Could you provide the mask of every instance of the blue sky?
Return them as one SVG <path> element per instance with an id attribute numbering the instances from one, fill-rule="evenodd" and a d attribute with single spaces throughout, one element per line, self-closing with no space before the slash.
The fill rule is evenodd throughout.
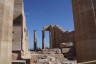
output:
<path id="1" fill-rule="evenodd" d="M 36 29 L 37 30 L 41 30 L 43 26 L 45 26 L 51 24 L 55 24 L 59 25 L 65 29 L 63 30 L 74 30 L 73 17 L 72 9 L 72 5 L 71 0 L 24 0 L 25 14 L 26 16 L 27 28 L 29 32 L 29 36 L 30 48 L 32 48 L 31 44 L 32 45 L 33 45 L 32 42 L 33 37 L 31 36 L 33 36 L 32 31 L 32 30 Z"/>

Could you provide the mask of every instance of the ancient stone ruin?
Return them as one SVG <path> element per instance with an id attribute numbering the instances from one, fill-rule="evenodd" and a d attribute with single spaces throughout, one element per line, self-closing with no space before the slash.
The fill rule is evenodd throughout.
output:
<path id="1" fill-rule="evenodd" d="M 37 40 L 36 35 L 37 30 L 34 30 L 34 50 L 29 50 L 28 47 L 28 32 L 26 26 L 26 18 L 24 14 L 24 5 L 23 0 L 0 0 L 0 64 L 96 64 L 96 27 L 96 0 L 72 0 L 73 12 L 74 19 L 75 29 L 74 31 L 66 31 L 61 27 L 57 25 L 52 25 L 44 26 L 42 31 L 41 29 L 42 35 L 42 49 L 38 49 L 37 46 Z M 49 48 L 46 48 L 45 46 L 45 42 L 44 40 L 45 36 L 45 32 L 48 31 L 49 33 L 50 40 L 49 44 L 50 44 Z"/>

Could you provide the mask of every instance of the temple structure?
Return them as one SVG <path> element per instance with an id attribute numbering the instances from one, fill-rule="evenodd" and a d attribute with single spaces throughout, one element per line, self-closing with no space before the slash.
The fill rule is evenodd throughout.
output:
<path id="1" fill-rule="evenodd" d="M 76 60 L 78 63 L 83 62 L 90 64 L 96 64 L 96 61 L 94 61 L 96 58 L 96 0 L 72 0 L 73 8 L 74 21 L 75 29 L 74 31 L 65 31 L 64 29 L 57 25 L 52 25 L 44 26 L 43 30 L 41 30 L 42 34 L 41 32 L 42 36 L 39 38 L 42 38 L 42 49 L 37 50 L 37 37 L 36 30 L 34 30 L 34 50 L 28 50 L 28 32 L 26 26 L 26 19 L 24 13 L 24 5 L 23 0 L 0 0 L 0 64 L 34 64 L 38 63 L 39 64 L 46 63 L 50 64 L 48 63 L 54 64 L 59 63 L 57 64 L 61 63 L 66 64 L 64 63 L 73 64 L 77 64 Z M 45 42 L 46 44 L 45 38 L 45 34 L 47 30 L 49 33 L 50 46 L 49 48 L 45 48 Z"/>
<path id="2" fill-rule="evenodd" d="M 60 48 L 60 44 L 65 43 L 74 43 L 74 31 L 66 31 L 61 27 L 58 25 L 47 25 L 49 26 L 45 26 L 44 29 L 45 31 L 49 31 L 49 34 L 50 38 L 49 36 L 50 40 L 50 48 Z"/>

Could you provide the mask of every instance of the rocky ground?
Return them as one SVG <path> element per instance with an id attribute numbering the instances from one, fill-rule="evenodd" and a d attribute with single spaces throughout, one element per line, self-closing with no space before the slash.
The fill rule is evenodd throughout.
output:
<path id="1" fill-rule="evenodd" d="M 31 56 L 32 58 L 31 58 L 31 64 L 78 64 L 76 63 L 76 60 L 69 60 L 68 59 L 64 57 L 64 54 L 63 54 L 61 49 L 43 49 L 42 51 L 38 51 L 39 52 L 31 51 Z M 63 52 L 67 50 L 62 49 L 64 50 Z M 67 51 L 68 51 L 68 50 Z"/>

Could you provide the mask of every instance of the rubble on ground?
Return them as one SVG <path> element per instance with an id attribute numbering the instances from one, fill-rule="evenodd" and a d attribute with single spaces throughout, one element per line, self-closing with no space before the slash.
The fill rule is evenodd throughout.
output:
<path id="1" fill-rule="evenodd" d="M 65 58 L 63 53 L 62 52 L 62 51 L 65 52 L 67 51 L 68 53 L 69 49 L 63 49 L 55 48 L 53 49 L 45 49 L 41 50 L 41 54 L 37 52 L 32 52 L 31 57 L 32 57 L 31 60 L 31 64 L 71 64 L 69 63 L 74 64 L 76 64 L 76 61 L 74 60 L 69 60 L 66 58 Z M 39 50 L 39 52 L 40 52 L 40 51 Z M 34 54 L 33 55 L 33 53 L 34 53 Z"/>

